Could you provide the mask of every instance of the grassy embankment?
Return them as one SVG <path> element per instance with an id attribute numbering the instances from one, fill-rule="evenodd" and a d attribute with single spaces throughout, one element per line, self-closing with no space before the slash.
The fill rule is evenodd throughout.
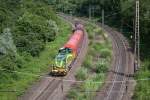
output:
<path id="1" fill-rule="evenodd" d="M 148 59 L 142 62 L 142 64 L 141 69 L 137 72 L 135 76 L 136 76 L 135 79 L 136 81 L 137 79 L 137 84 L 136 85 L 134 94 L 133 99 L 134 100 L 150 100 L 150 90 L 149 92 L 150 88 L 150 80 L 149 82 L 150 76 L 150 59 Z M 141 79 L 143 80 L 140 80 Z"/>
<path id="2" fill-rule="evenodd" d="M 97 26 L 92 24 L 90 22 L 86 24 L 86 29 L 90 40 L 88 54 L 86 57 L 86 58 L 80 69 L 77 71 L 76 76 L 75 75 L 77 81 L 82 81 L 84 82 L 80 83 L 81 82 L 74 84 L 72 88 L 69 92 L 67 96 L 68 99 L 71 100 L 92 100 L 92 99 L 95 95 L 97 90 L 101 88 L 106 78 L 106 74 L 110 65 L 112 52 L 112 47 L 111 42 L 108 38 L 106 33 L 102 31 L 102 29 L 101 28 Z"/>
<path id="3" fill-rule="evenodd" d="M 39 79 L 39 75 L 43 75 L 42 74 L 49 71 L 48 69 L 50 69 L 50 65 L 52 65 L 54 61 L 54 58 L 59 48 L 66 42 L 68 38 L 70 33 L 71 33 L 71 26 L 67 23 L 62 20 L 61 21 L 59 25 L 58 24 L 59 29 L 59 33 L 57 35 L 55 40 L 51 42 L 46 43 L 46 45 L 45 50 L 44 50 L 41 52 L 39 57 L 33 57 L 28 55 L 23 58 L 26 59 L 26 63 L 23 65 L 24 67 L 16 72 L 18 75 L 16 76 L 19 76 L 19 79 L 10 83 L 8 81 L 8 84 L 0 84 L 0 86 L 1 90 L 5 90 L 1 92 L 0 93 L 0 100 L 16 100 L 19 95 L 23 94 L 26 89 L 34 82 Z M 6 90 L 11 91 L 17 91 L 15 92 L 3 92 Z M 8 79 L 6 80 L 14 80 L 7 77 Z"/>

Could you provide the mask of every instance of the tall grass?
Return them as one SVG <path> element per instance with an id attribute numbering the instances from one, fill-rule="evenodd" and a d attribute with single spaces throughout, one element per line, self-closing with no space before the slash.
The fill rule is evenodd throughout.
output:
<path id="1" fill-rule="evenodd" d="M 89 55 L 87 55 L 86 58 L 89 58 L 83 62 L 83 66 L 86 68 L 90 68 L 88 69 L 92 68 L 92 61 L 93 57 Z"/>
<path id="2" fill-rule="evenodd" d="M 137 81 L 137 85 L 136 85 L 134 94 L 132 98 L 134 100 L 150 100 L 150 80 L 149 82 L 150 74 L 150 59 L 145 59 L 147 60 L 143 61 L 141 68 L 141 70 L 136 73 L 135 81 L 136 79 Z M 138 79 L 148 79 L 144 81 Z"/>
<path id="3" fill-rule="evenodd" d="M 78 72 L 77 70 L 77 74 L 75 76 L 77 80 L 83 80 L 87 79 L 88 75 L 88 70 L 86 68 L 82 67 Z"/>
<path id="4" fill-rule="evenodd" d="M 111 50 L 108 48 L 104 48 L 100 50 L 100 56 L 104 58 L 110 57 L 111 55 Z"/>

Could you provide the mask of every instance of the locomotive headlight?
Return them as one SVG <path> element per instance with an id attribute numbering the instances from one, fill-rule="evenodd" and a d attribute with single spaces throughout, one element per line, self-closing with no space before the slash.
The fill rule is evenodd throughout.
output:
<path id="1" fill-rule="evenodd" d="M 51 70 L 54 72 L 58 72 L 58 70 Z"/>

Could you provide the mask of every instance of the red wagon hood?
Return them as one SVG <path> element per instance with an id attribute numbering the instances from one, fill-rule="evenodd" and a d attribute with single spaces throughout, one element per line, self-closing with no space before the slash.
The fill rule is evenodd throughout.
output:
<path id="1" fill-rule="evenodd" d="M 64 45 L 64 48 L 68 48 L 72 49 L 74 53 L 76 53 L 81 41 L 83 37 L 83 33 L 84 34 L 82 30 L 76 30 L 70 38 L 68 42 Z"/>

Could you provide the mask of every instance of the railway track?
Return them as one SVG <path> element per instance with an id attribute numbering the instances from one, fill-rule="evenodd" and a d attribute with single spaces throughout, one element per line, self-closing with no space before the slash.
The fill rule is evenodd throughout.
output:
<path id="1" fill-rule="evenodd" d="M 108 34 L 111 39 L 113 43 L 113 50 L 114 56 L 113 60 L 112 67 L 108 75 L 108 77 L 106 81 L 109 81 L 109 83 L 106 82 L 102 90 L 99 91 L 95 99 L 98 100 L 127 100 L 132 99 L 129 97 L 131 97 L 128 93 L 128 86 L 130 85 L 128 81 L 129 81 L 128 75 L 129 77 L 129 75 L 134 73 L 134 66 L 133 62 L 134 62 L 133 58 L 132 53 L 133 52 L 129 51 L 129 44 L 127 40 L 122 34 L 118 32 L 106 25 L 103 28 Z M 84 20 L 86 21 L 88 21 L 84 19 L 83 20 L 84 23 Z M 97 25 L 101 26 L 100 24 Z"/>
<path id="2" fill-rule="evenodd" d="M 111 81 L 111 83 L 106 83 L 101 91 L 102 92 L 97 93 L 96 100 L 120 100 L 124 99 L 127 92 L 127 88 L 129 84 L 128 83 L 128 78 L 129 74 L 133 73 L 134 72 L 130 70 L 133 70 L 133 60 L 128 60 L 130 56 L 131 52 L 128 50 L 129 46 L 128 42 L 127 41 L 123 35 L 111 28 L 105 25 L 103 28 L 108 34 L 109 36 L 112 40 L 113 44 L 114 60 L 112 65 L 112 69 L 110 70 L 106 81 Z M 100 25 L 99 23 L 98 25 Z"/>
<path id="3" fill-rule="evenodd" d="M 39 82 L 35 84 L 28 90 L 27 91 L 21 98 L 18 99 L 20 100 L 62 100 L 65 96 L 67 92 L 70 89 L 71 85 L 75 82 L 65 82 L 63 81 L 64 79 L 69 80 L 75 81 L 75 79 L 74 75 L 81 65 L 81 63 L 82 63 L 85 56 L 87 52 L 88 44 L 88 37 L 86 33 L 85 34 L 83 40 L 82 45 L 81 47 L 78 55 L 74 62 L 73 62 L 71 66 L 72 66 L 72 67 L 67 75 L 67 76 L 62 77 L 58 77 L 54 78 L 56 77 L 47 76 L 43 77 Z M 72 19 L 72 18 L 62 15 L 59 16 L 63 18 L 63 19 L 71 24 L 75 23 L 74 22 Z M 63 92 L 64 91 L 66 92 Z"/>
<path id="4" fill-rule="evenodd" d="M 61 80 L 52 79 L 49 84 L 48 84 L 44 90 L 45 91 L 40 92 L 42 93 L 38 95 L 35 99 L 36 100 L 48 100 L 48 99 L 57 87 L 58 85 L 59 83 L 60 85 Z"/>
<path id="5" fill-rule="evenodd" d="M 133 76 L 134 72 L 134 60 L 133 53 L 129 50 L 131 50 L 129 44 L 127 40 L 122 34 L 117 31 L 116 31 L 110 27 L 106 25 L 103 28 L 104 31 L 108 34 L 109 38 L 111 38 L 113 46 L 113 57 L 112 66 L 110 70 L 107 74 L 107 78 L 104 85 L 101 90 L 96 91 L 97 93 L 97 94 L 94 100 L 130 100 L 132 96 L 132 91 L 133 93 L 134 86 L 133 82 L 131 82 L 129 81 L 134 79 L 133 78 L 128 76 Z M 84 18 L 82 18 L 83 20 L 87 21 L 90 19 Z M 101 27 L 103 26 L 99 23 L 95 23 L 99 26 Z"/>
<path id="6" fill-rule="evenodd" d="M 122 88 L 124 84 L 124 83 L 126 80 L 126 74 L 125 70 L 127 69 L 125 69 L 127 65 L 125 64 L 127 64 L 126 60 L 127 62 L 126 55 L 126 48 L 124 44 L 124 43 L 120 37 L 117 33 L 112 33 L 112 37 L 113 37 L 115 41 L 116 39 L 116 51 L 118 51 L 118 56 L 117 61 L 115 66 L 116 66 L 115 70 L 114 70 L 116 74 L 114 74 L 111 87 L 109 89 L 107 92 L 107 96 L 103 99 L 108 100 L 121 100 L 120 96 L 121 98 L 120 93 L 122 93 L 124 90 Z M 109 33 L 113 32 L 111 31 L 113 30 L 109 30 Z M 115 83 L 118 81 L 120 81 L 120 83 Z M 119 73 L 122 73 L 122 75 L 117 74 Z M 108 27 L 107 30 L 108 32 Z M 119 96 L 116 96 L 117 95 Z"/>
<path id="7" fill-rule="evenodd" d="M 97 93 L 95 100 L 121 100 L 125 97 L 124 96 L 126 93 L 127 88 L 128 74 L 132 73 L 132 71 L 129 72 L 129 70 L 133 70 L 130 68 L 133 67 L 132 62 L 131 56 L 128 50 L 129 45 L 125 38 L 119 33 L 116 31 L 107 26 L 105 26 L 104 29 L 108 34 L 110 38 L 111 38 L 113 43 L 114 59 L 112 66 L 112 68 L 109 73 L 106 81 L 113 81 L 110 83 L 111 82 L 105 84 L 101 91 Z M 79 66 L 80 66 L 87 51 L 88 45 L 88 39 L 87 34 L 86 34 L 83 41 L 82 47 L 81 47 L 79 55 L 76 60 L 73 64 L 72 66 L 73 66 L 69 73 L 65 77 L 61 78 L 54 79 L 50 77 L 46 78 L 46 77 L 42 79 L 42 80 L 39 84 L 35 86 L 25 94 L 21 100 L 63 100 L 67 92 L 70 89 L 71 85 L 75 82 L 66 82 L 68 83 L 63 82 L 63 79 L 71 80 L 75 80 L 74 75 Z M 72 18 L 63 14 L 59 14 L 61 17 L 71 23 L 73 23 Z M 127 60 L 130 58 L 131 60 Z M 62 89 L 63 86 L 63 91 Z"/>

